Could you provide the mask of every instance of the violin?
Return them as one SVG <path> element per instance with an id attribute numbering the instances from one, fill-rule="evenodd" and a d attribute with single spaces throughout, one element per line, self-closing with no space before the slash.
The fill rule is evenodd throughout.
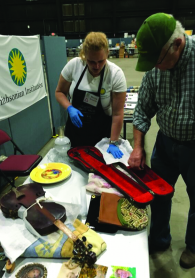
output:
<path id="1" fill-rule="evenodd" d="M 14 219 L 19 218 L 18 211 L 20 208 L 22 206 L 28 209 L 26 218 L 35 230 L 41 235 L 47 235 L 57 230 L 58 228 L 45 216 L 37 209 L 37 205 L 32 206 L 29 210 L 28 208 L 35 203 L 37 198 L 45 196 L 45 192 L 40 184 L 36 183 L 24 185 L 13 189 L 2 197 L 0 201 L 1 211 L 2 209 L 3 214 L 6 218 L 10 218 Z M 56 219 L 59 219 L 64 222 L 66 219 L 66 212 L 65 208 L 61 205 L 54 202 L 50 200 L 46 202 L 42 201 L 39 203 L 42 205 L 53 214 Z"/>
<path id="2" fill-rule="evenodd" d="M 89 266 L 93 265 L 97 259 L 95 253 L 90 250 L 94 247 L 90 244 L 86 245 L 87 237 L 83 237 L 81 241 L 72 231 L 68 229 L 66 225 L 63 223 L 66 219 L 66 211 L 63 206 L 52 201 L 39 201 L 39 198 L 45 196 L 45 192 L 40 184 L 36 183 L 29 184 L 14 188 L 8 193 L 3 196 L 0 201 L 0 206 L 4 216 L 7 218 L 11 218 L 15 219 L 19 217 L 18 212 L 21 206 L 27 209 L 27 214 L 26 218 L 35 230 L 41 235 L 46 235 L 55 231 L 58 229 L 62 230 L 68 237 L 72 239 L 74 245 L 73 252 L 73 260 L 83 266 L 86 264 Z"/>

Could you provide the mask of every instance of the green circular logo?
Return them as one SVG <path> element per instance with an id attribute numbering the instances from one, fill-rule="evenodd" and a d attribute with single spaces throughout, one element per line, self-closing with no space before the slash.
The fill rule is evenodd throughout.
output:
<path id="1" fill-rule="evenodd" d="M 100 94 L 103 95 L 107 92 L 106 91 L 104 88 L 101 88 Z"/>
<path id="2" fill-rule="evenodd" d="M 9 54 L 8 61 L 8 65 L 11 77 L 13 81 L 17 86 L 21 86 L 25 83 L 27 75 L 27 68 L 25 60 L 23 55 L 17 48 L 13 48 L 10 52 Z"/>

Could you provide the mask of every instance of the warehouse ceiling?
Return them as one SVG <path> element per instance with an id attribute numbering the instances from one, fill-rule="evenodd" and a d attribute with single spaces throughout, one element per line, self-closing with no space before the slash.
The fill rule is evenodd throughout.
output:
<path id="1" fill-rule="evenodd" d="M 75 0 L 16 0 L 7 0 L 0 4 L 0 34 L 11 35 L 31 35 L 40 34 L 41 36 L 55 34 L 59 36 L 64 36 L 68 39 L 80 38 L 84 38 L 87 33 L 91 31 L 102 31 L 106 33 L 108 37 L 123 37 L 125 33 L 132 34 L 136 34 L 144 19 L 154 13 L 161 12 L 172 14 L 181 22 L 186 30 L 195 30 L 195 0 L 166 0 L 162 1 L 150 0 L 149 1 L 143 0 L 135 1 L 137 0 L 85 0 L 81 1 Z"/>

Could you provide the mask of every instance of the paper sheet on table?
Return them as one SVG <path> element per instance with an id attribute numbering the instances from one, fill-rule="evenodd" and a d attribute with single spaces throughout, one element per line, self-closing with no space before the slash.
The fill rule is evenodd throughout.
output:
<path id="1" fill-rule="evenodd" d="M 104 192 L 114 194 L 121 196 L 123 196 L 118 190 L 114 188 L 105 180 L 100 176 L 93 173 L 89 173 L 88 182 L 88 184 L 86 186 L 86 190 L 90 191 L 91 192 L 96 194 L 100 194 Z"/>
<path id="2" fill-rule="evenodd" d="M 108 153 L 107 154 L 107 150 L 109 146 L 109 138 L 103 138 L 102 140 L 95 145 L 95 147 L 99 149 L 101 152 L 103 156 L 106 163 L 106 164 L 110 165 L 109 164 L 120 162 L 126 165 L 126 166 L 130 166 L 128 164 L 128 160 L 133 149 L 130 144 L 128 140 L 120 139 L 119 140 L 119 146 L 118 146 L 121 151 L 122 151 L 124 155 L 119 159 L 114 158 L 112 154 Z"/>

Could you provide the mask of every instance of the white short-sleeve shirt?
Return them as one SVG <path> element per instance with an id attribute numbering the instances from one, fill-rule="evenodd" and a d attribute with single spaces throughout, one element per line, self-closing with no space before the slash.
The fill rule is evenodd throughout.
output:
<path id="1" fill-rule="evenodd" d="M 103 81 L 100 93 L 101 99 L 101 103 L 104 110 L 107 115 L 112 115 L 111 98 L 111 93 L 114 92 L 119 93 L 126 92 L 127 88 L 126 79 L 122 69 L 113 63 L 107 60 L 106 62 Z M 71 82 L 69 93 L 71 98 L 71 103 L 73 98 L 73 92 L 76 85 L 86 65 L 87 64 L 81 60 L 83 59 L 77 57 L 70 60 L 63 69 L 61 73 L 64 78 L 69 82 Z M 100 76 L 94 77 L 90 74 L 88 69 L 87 69 L 79 85 L 78 89 L 90 92 L 98 93 L 98 88 L 100 80 Z"/>

